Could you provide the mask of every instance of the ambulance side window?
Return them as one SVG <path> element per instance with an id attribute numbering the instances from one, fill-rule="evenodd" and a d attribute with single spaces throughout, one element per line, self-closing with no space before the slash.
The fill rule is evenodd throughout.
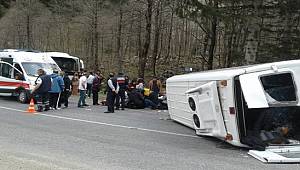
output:
<path id="1" fill-rule="evenodd" d="M 23 72 L 19 64 L 15 64 L 14 66 L 16 69 L 14 69 L 14 78 L 17 80 L 23 80 L 24 79 L 23 76 Z M 16 70 L 17 68 L 19 70 Z M 21 72 L 22 73 L 19 72 L 20 70 Z"/>
<path id="2" fill-rule="evenodd" d="M 20 71 L 21 71 L 22 75 L 23 73 L 23 71 L 19 64 L 15 64 L 15 66 L 14 67 Z M 20 73 L 16 70 L 14 70 L 14 73 Z"/>
<path id="3" fill-rule="evenodd" d="M 13 74 L 12 76 L 13 71 L 13 67 L 5 63 L 0 63 L 0 76 L 2 76 L 8 78 L 13 78 Z"/>

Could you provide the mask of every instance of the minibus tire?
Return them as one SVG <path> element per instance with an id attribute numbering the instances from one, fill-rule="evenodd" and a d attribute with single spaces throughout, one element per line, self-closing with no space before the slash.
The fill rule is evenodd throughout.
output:
<path id="1" fill-rule="evenodd" d="M 193 117 L 194 123 L 197 128 L 200 128 L 200 121 L 198 115 L 194 114 Z"/>
<path id="2" fill-rule="evenodd" d="M 19 102 L 24 104 L 28 102 L 28 96 L 26 91 L 24 90 L 23 90 L 19 92 L 18 99 Z"/>

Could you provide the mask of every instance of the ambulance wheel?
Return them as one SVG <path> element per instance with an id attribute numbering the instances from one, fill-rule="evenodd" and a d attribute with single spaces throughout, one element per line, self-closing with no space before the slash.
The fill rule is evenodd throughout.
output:
<path id="1" fill-rule="evenodd" d="M 200 122 L 199 118 L 195 113 L 193 116 L 194 123 L 197 128 L 200 128 Z"/>
<path id="2" fill-rule="evenodd" d="M 21 103 L 27 103 L 28 99 L 28 95 L 27 95 L 26 91 L 21 91 L 18 96 L 18 101 Z"/>

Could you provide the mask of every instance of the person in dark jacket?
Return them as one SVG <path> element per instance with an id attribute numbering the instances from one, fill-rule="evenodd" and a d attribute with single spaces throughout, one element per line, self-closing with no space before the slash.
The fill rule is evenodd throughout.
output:
<path id="1" fill-rule="evenodd" d="M 50 75 L 46 75 L 46 72 L 42 69 L 38 69 L 37 73 L 38 75 L 38 76 L 35 82 L 35 86 L 33 90 L 32 91 L 33 96 L 35 97 L 37 101 L 37 105 L 38 109 L 37 110 L 38 112 L 42 112 L 44 107 L 45 110 L 43 111 L 48 111 L 49 109 L 49 94 L 48 92 L 51 88 L 51 77 Z"/>
<path id="2" fill-rule="evenodd" d="M 98 100 L 99 99 L 98 94 L 100 90 L 101 82 L 100 72 L 98 70 L 95 74 L 92 84 L 92 89 L 93 101 L 93 105 L 99 105 Z"/>
<path id="3" fill-rule="evenodd" d="M 123 73 L 118 73 L 117 80 L 117 81 L 119 85 L 119 91 L 117 96 L 116 97 L 116 110 L 119 110 L 120 106 L 120 99 L 121 101 L 121 109 L 124 110 L 125 106 L 125 92 L 128 87 L 128 81 L 127 83 L 125 77 Z"/>
<path id="4" fill-rule="evenodd" d="M 128 91 L 128 97 L 129 99 L 128 104 L 128 108 L 135 109 L 144 109 L 145 107 L 145 100 L 143 95 L 140 91 L 136 89 L 132 89 L 129 93 Z"/>
<path id="5" fill-rule="evenodd" d="M 58 109 L 58 104 L 61 93 L 64 89 L 64 82 L 61 76 L 58 75 L 58 71 L 54 71 L 54 72 L 55 73 L 51 74 L 52 82 L 51 90 L 49 91 L 50 95 L 50 107 L 52 107 L 54 109 Z"/>
<path id="6" fill-rule="evenodd" d="M 107 96 L 106 103 L 107 101 L 108 110 L 104 113 L 114 113 L 114 106 L 116 95 L 117 95 L 119 90 L 119 86 L 117 80 L 114 75 L 114 73 L 110 73 L 109 75 L 109 79 L 107 83 Z"/>
<path id="7" fill-rule="evenodd" d="M 61 104 L 64 103 L 64 107 L 67 108 L 68 106 L 68 100 L 71 94 L 71 82 L 70 78 L 69 78 L 67 73 L 63 72 L 61 72 L 61 76 L 63 77 L 64 87 L 64 89 L 61 94 L 61 99 L 59 103 L 59 107 L 61 107 Z"/>

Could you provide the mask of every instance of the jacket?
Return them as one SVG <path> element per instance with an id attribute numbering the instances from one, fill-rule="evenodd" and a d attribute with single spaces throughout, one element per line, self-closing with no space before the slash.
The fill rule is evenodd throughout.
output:
<path id="1" fill-rule="evenodd" d="M 52 81 L 51 90 L 48 92 L 51 93 L 59 93 L 63 91 L 64 89 L 64 82 L 61 76 L 58 75 L 54 73 L 51 76 Z"/>
<path id="2" fill-rule="evenodd" d="M 49 75 L 43 75 L 41 76 L 40 76 L 36 79 L 40 78 L 42 80 L 42 84 L 41 85 L 36 91 L 37 94 L 46 93 L 51 89 L 51 76 Z"/>
<path id="3" fill-rule="evenodd" d="M 67 74 L 63 77 L 64 86 L 64 90 L 66 91 L 69 91 L 71 88 L 71 81 Z"/>

